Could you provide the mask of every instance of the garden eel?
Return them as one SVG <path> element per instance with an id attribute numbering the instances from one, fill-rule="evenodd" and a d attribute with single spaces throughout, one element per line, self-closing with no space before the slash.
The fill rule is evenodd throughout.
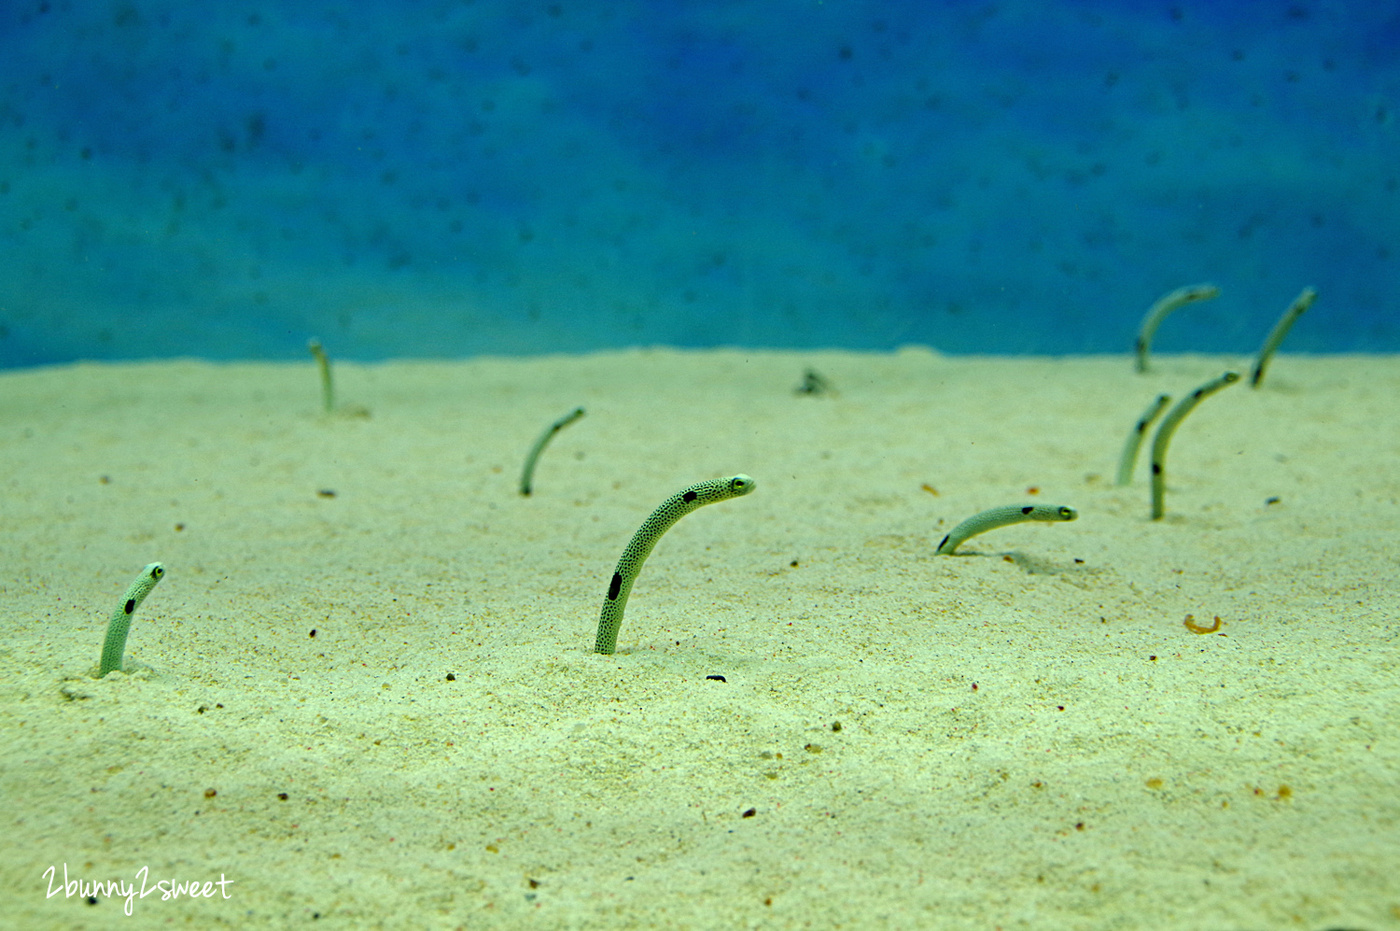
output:
<path id="1" fill-rule="evenodd" d="M 1177 403 L 1163 420 L 1154 437 L 1152 452 L 1151 477 L 1151 520 L 1160 520 L 1164 515 L 1165 469 L 1165 459 L 1169 443 L 1175 431 L 1185 417 L 1205 398 L 1239 380 L 1238 372 L 1227 371 L 1218 378 L 1201 386 Z"/>
<path id="2" fill-rule="evenodd" d="M 1170 395 L 1160 394 L 1139 419 L 1125 444 L 1120 460 L 1116 481 L 1117 486 L 1131 485 L 1132 475 L 1143 437 L 1150 426 L 1171 401 Z"/>
<path id="3" fill-rule="evenodd" d="M 994 508 L 979 513 L 961 522 L 945 537 L 936 549 L 937 555 L 948 555 L 953 553 L 959 545 L 971 537 L 1003 526 L 1028 521 L 1064 522 L 1077 519 L 1077 513 L 1074 508 L 1063 506 L 1039 505 L 1014 505 Z"/>
<path id="4" fill-rule="evenodd" d="M 158 562 L 146 565 L 128 588 L 121 603 L 114 612 L 110 620 L 100 659 L 98 679 L 115 670 L 122 671 L 124 651 L 132 616 L 135 610 L 163 577 L 165 573 L 163 565 Z"/>
<path id="5" fill-rule="evenodd" d="M 532 492 L 533 475 L 537 461 L 545 447 L 555 434 L 572 423 L 584 416 L 585 410 L 581 407 L 577 407 L 568 414 L 556 421 L 545 430 L 537 440 L 526 457 L 520 484 L 520 495 L 525 496 L 530 496 Z"/>
<path id="6" fill-rule="evenodd" d="M 616 642 L 629 594 L 644 562 L 661 536 L 681 518 L 702 506 L 749 494 L 755 489 L 755 481 L 747 475 L 741 474 L 728 478 L 716 479 L 697 483 L 669 497 L 652 513 L 635 533 L 618 562 L 603 603 L 594 649 L 596 653 L 608 655 L 615 653 Z"/>
<path id="7" fill-rule="evenodd" d="M 319 339 L 312 338 L 308 343 L 308 349 L 317 362 L 321 380 L 324 412 L 328 414 L 333 413 L 335 409 L 333 379 L 329 360 Z"/>
<path id="8" fill-rule="evenodd" d="M 1182 305 L 1196 301 L 1215 298 L 1221 291 L 1215 284 L 1204 283 L 1179 288 L 1167 294 L 1154 303 L 1145 316 L 1141 324 L 1136 342 L 1137 361 L 1136 366 L 1138 372 L 1147 372 L 1151 341 L 1156 331 L 1167 315 Z"/>
<path id="9" fill-rule="evenodd" d="M 1298 317 L 1310 307 L 1317 295 L 1315 288 L 1305 287 L 1284 313 L 1270 332 L 1259 352 L 1251 375 L 1251 386 L 1257 389 L 1264 376 L 1265 370 L 1272 356 L 1288 333 Z"/>

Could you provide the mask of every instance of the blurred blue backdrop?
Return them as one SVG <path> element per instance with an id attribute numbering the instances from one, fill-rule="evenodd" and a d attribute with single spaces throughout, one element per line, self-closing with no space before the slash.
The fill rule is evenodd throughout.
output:
<path id="1" fill-rule="evenodd" d="M 1128 352 L 1141 314 L 1161 293 L 1198 280 L 1220 284 L 1222 297 L 1181 309 L 1158 334 L 1157 350 L 1251 351 L 1303 285 L 1320 290 L 1285 351 L 1400 350 L 1400 6 L 1391 2 L 1174 3 L 885 0 L 486 0 L 190 3 L 186 0 L 9 0 L 0 6 L 0 366 L 183 354 L 215 358 L 305 358 L 306 338 L 318 335 L 336 358 L 573 352 L 630 345 L 890 348 L 911 341 L 954 353 Z"/>

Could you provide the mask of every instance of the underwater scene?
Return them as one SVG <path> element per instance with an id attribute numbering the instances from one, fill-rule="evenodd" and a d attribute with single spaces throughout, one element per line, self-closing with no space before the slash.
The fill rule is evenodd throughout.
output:
<path id="1" fill-rule="evenodd" d="M 843 0 L 475 0 L 196 4 L 159 0 L 20 0 L 0 5 L 0 801 L 5 927 L 840 928 L 1386 931 L 1400 926 L 1400 7 L 1396 4 Z"/>
<path id="2" fill-rule="evenodd" d="M 961 354 L 1124 352 L 1136 317 L 1159 293 L 1196 280 L 1218 283 L 1222 299 L 1163 337 L 1163 350 L 1250 350 L 1300 288 L 1314 286 L 1325 298 L 1290 348 L 1312 352 L 1400 350 L 1400 10 L 1390 3 L 1098 3 L 773 0 L 763 3 L 640 0 L 240 3 L 210 7 L 158 0 L 15 0 L 0 13 L 0 365 L 37 365 L 79 358 L 296 358 L 311 332 L 354 360 L 585 351 L 634 345 L 884 349 L 911 342 Z"/>

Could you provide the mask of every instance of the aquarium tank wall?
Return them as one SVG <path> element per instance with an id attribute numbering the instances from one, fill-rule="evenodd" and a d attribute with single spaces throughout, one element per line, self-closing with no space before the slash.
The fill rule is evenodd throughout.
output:
<path id="1" fill-rule="evenodd" d="M 0 7 L 0 367 L 159 357 L 302 359 L 310 336 L 344 359 L 570 353 L 636 346 L 888 349 L 913 342 L 951 353 L 1126 353 L 1150 303 L 1177 286 L 1212 281 L 1221 296 L 1180 310 L 1156 338 L 1156 351 L 1250 352 L 1305 285 L 1320 296 L 1290 336 L 1287 351 L 1335 352 L 1400 350 L 1400 9 L 1393 4 L 1048 2 L 564 0 L 476 0 L 190 4 L 173 0 L 15 0 Z"/>

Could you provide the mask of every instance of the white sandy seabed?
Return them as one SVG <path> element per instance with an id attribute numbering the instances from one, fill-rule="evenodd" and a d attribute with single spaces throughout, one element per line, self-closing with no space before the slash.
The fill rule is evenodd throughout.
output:
<path id="1" fill-rule="evenodd" d="M 1279 357 L 1258 391 L 1242 382 L 1203 402 L 1176 434 L 1168 461 L 1166 519 L 1149 521 L 1145 457 L 1131 488 L 1112 480 L 1130 426 L 1158 392 L 1180 396 L 1245 359 L 1170 355 L 1139 376 L 1126 358 L 950 358 L 912 348 L 894 354 L 635 351 L 577 357 L 336 367 L 339 398 L 371 413 L 324 416 L 310 365 L 164 363 L 80 366 L 0 373 L 0 587 L 0 804 L 6 823 L 0 876 L 10 928 L 211 927 L 1216 929 L 1400 929 L 1400 358 Z M 591 653 L 599 609 L 617 557 L 650 510 L 687 484 L 743 471 L 758 490 L 686 516 L 658 544 L 633 591 L 614 657 Z M 168 574 L 134 617 L 125 672 L 94 678 L 106 620 L 140 566 L 160 559 Z M 985 508 L 1019 502 L 1072 505 L 1077 522 L 1003 527 L 940 557 L 933 550 L 954 523 Z M 544 452 L 531 498 L 516 492 L 523 456 L 542 429 L 577 404 L 588 411 Z M 820 397 L 793 392 L 810 366 L 837 391 Z"/>

